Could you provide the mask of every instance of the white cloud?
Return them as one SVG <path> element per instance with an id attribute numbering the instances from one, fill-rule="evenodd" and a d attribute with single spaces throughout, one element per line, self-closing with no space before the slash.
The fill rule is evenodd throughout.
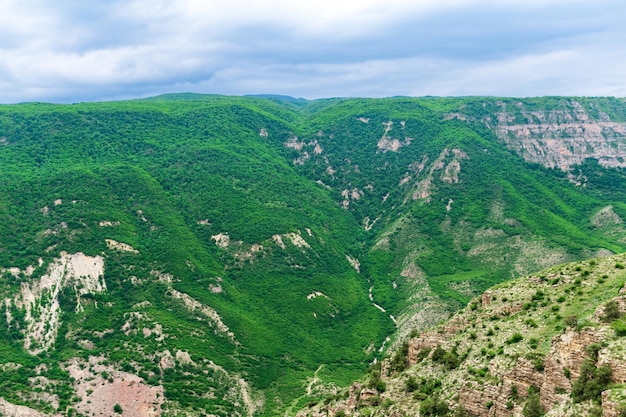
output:
<path id="1" fill-rule="evenodd" d="M 621 19 L 626 13 L 626 4 L 619 0 L 598 0 L 592 4 L 581 0 L 319 0 L 315 2 L 299 0 L 232 0 L 225 2 L 198 0 L 116 0 L 108 2 L 54 2 L 50 0 L 5 0 L 0 6 L 0 102 L 32 100 L 72 101 L 140 96 L 184 89 L 201 92 L 230 94 L 279 93 L 305 97 L 480 94 L 503 95 L 584 94 L 625 95 L 626 81 L 622 80 L 625 67 L 626 37 Z"/>

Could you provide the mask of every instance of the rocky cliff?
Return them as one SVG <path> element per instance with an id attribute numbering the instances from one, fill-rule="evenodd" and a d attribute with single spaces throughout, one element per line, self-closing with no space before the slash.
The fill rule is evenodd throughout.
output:
<path id="1" fill-rule="evenodd" d="M 372 367 L 368 379 L 352 385 L 350 389 L 300 412 L 299 416 L 417 416 L 440 415 L 471 416 L 595 416 L 622 416 L 626 407 L 624 399 L 626 378 L 626 331 L 621 318 L 626 311 L 626 294 L 624 266 L 626 254 L 579 263 L 559 266 L 519 280 L 495 287 L 476 298 L 463 310 L 447 321 L 421 334 L 413 334 L 399 350 L 382 362 Z"/>
<path id="2" fill-rule="evenodd" d="M 558 109 L 541 109 L 521 101 L 510 103 L 499 101 L 495 103 L 499 108 L 493 116 L 487 116 L 483 119 L 494 131 L 501 142 L 528 161 L 538 163 L 550 168 L 558 168 L 567 172 L 574 165 L 579 165 L 587 158 L 596 159 L 601 165 L 609 167 L 626 167 L 626 123 L 613 120 L 610 115 L 590 104 L 585 108 L 576 98 L 565 101 Z"/>

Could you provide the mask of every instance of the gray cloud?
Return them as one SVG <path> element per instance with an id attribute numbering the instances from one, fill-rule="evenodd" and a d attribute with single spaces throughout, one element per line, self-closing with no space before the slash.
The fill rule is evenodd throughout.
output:
<path id="1" fill-rule="evenodd" d="M 31 0 L 9 0 L 0 5 L 0 102 L 35 101 L 69 102 L 139 97 L 168 92 L 185 91 L 227 94 L 279 93 L 301 97 L 424 95 L 626 95 L 626 30 L 620 20 L 626 13 L 626 3 L 616 0 L 583 1 L 579 0 L 426 0 L 418 2 L 406 0 L 383 0 L 340 1 L 232 0 L 225 4 L 199 0 L 119 0 L 108 2 L 90 2 Z"/>

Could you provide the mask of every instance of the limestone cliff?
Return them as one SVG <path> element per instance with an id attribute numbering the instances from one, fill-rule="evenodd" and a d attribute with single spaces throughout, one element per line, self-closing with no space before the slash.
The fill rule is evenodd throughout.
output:
<path id="1" fill-rule="evenodd" d="M 528 161 L 538 163 L 551 168 L 557 168 L 567 171 L 571 166 L 580 164 L 587 158 L 596 158 L 601 165 L 609 167 L 626 167 L 626 123 L 614 122 L 605 111 L 595 109 L 595 115 L 591 115 L 589 109 L 585 109 L 578 101 L 571 99 L 560 109 L 534 109 L 519 101 L 513 105 L 498 101 L 499 109 L 493 117 L 487 116 L 485 120 L 492 128 L 501 142 Z"/>

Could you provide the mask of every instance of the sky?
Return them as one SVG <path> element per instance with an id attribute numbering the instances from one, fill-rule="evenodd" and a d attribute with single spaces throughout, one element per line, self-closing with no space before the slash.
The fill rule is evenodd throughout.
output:
<path id="1" fill-rule="evenodd" d="M 626 97 L 626 1 L 622 0 L 183 0 L 0 0 L 0 103 L 38 101 L 63 103 L 128 99 L 178 92 L 234 95 L 257 94 L 279 94 L 310 99 L 329 97 L 447 96 L 485 95 L 522 97 L 552 95 L 603 96 Z"/>

